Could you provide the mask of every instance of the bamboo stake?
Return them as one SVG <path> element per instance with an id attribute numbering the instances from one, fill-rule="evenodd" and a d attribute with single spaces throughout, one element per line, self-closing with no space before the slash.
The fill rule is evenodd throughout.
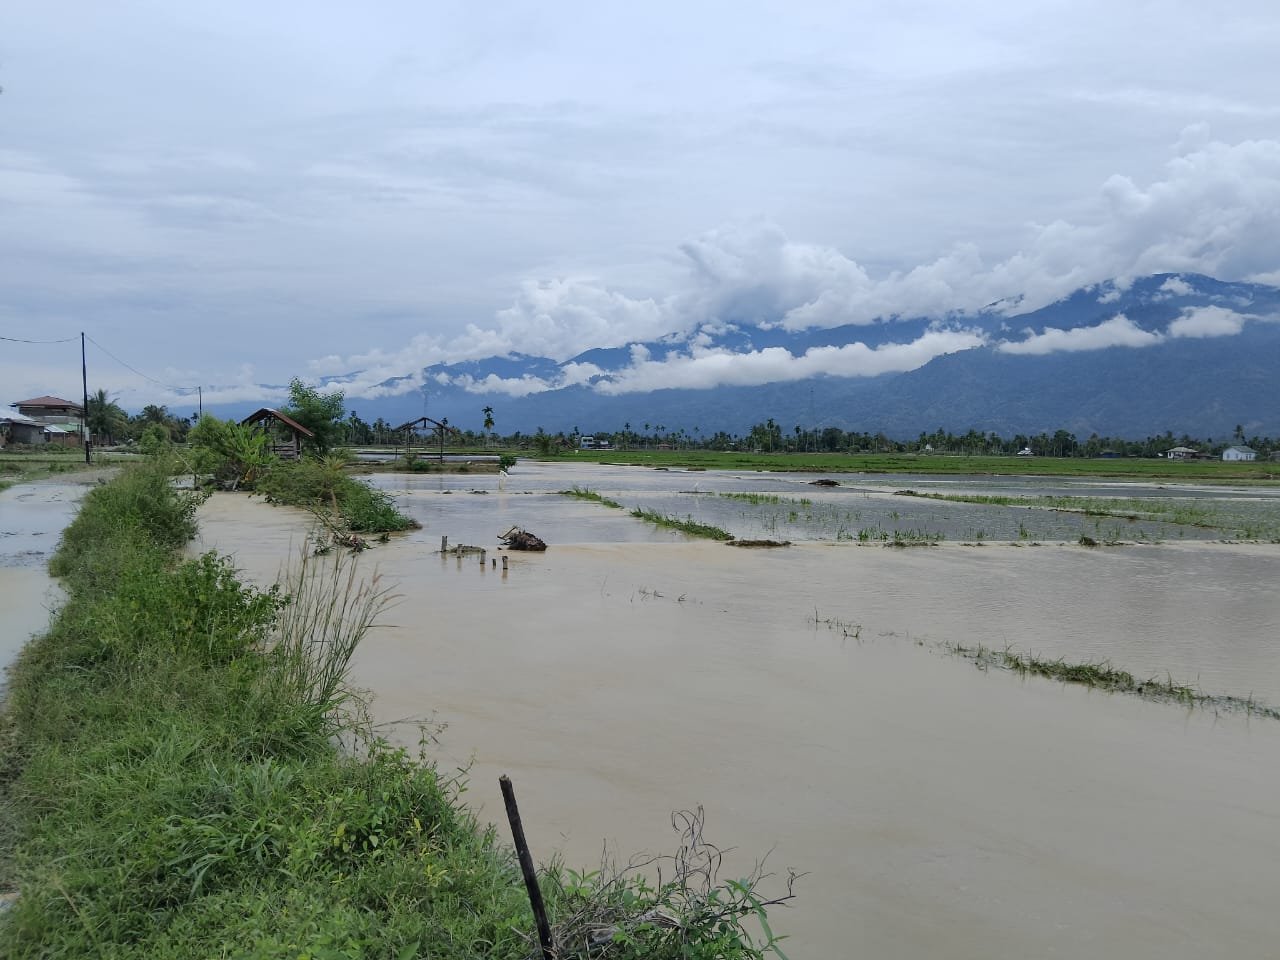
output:
<path id="1" fill-rule="evenodd" d="M 554 960 L 554 955 L 551 932 L 530 851 L 524 833 L 511 780 L 505 774 L 500 777 L 500 785 L 518 857 L 534 916 L 544 960 Z"/>

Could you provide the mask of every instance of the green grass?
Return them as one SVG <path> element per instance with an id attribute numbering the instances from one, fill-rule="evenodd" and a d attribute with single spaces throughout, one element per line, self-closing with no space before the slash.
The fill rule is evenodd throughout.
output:
<path id="1" fill-rule="evenodd" d="M 20 894 L 0 921 L 0 955 L 7 957 L 209 958 L 525 958 L 531 954 L 532 918 L 513 854 L 460 803 L 461 779 L 436 770 L 425 737 L 416 757 L 374 737 L 361 702 L 344 683 L 349 658 L 388 598 L 377 582 L 360 581 L 350 558 L 306 562 L 281 589 L 259 591 L 239 583 L 228 560 L 211 554 L 183 561 L 178 552 L 194 532 L 196 497 L 175 492 L 162 465 L 127 469 L 115 482 L 90 490 L 51 564 L 69 596 L 47 633 L 27 646 L 13 670 L 0 728 L 0 887 Z M 556 931 L 568 939 L 581 919 L 605 918 L 618 929 L 622 946 L 610 956 L 757 958 L 771 949 L 772 935 L 754 945 L 740 921 L 764 908 L 751 877 L 701 890 L 691 883 L 654 889 L 641 877 L 585 878 L 551 866 L 542 877 Z M 681 911 L 679 930 L 657 930 L 638 919 L 654 908 Z"/>
<path id="2" fill-rule="evenodd" d="M 557 462 L 586 462 L 691 469 L 746 470 L 789 472 L 908 473 L 935 475 L 981 475 L 1095 477 L 1228 482 L 1237 481 L 1261 481 L 1280 482 L 1280 464 L 1264 461 L 1248 463 L 1127 458 L 1117 459 L 899 454 L 771 453 L 698 450 L 614 450 L 575 451 L 572 456 L 532 457 Z"/>
<path id="3" fill-rule="evenodd" d="M 1171 677 L 1138 679 L 1131 673 L 1114 667 L 1109 661 L 1068 662 L 1064 659 L 1046 659 L 1008 649 L 998 650 L 980 645 L 973 647 L 955 644 L 943 645 L 948 652 L 969 660 L 984 668 L 992 667 L 1011 671 L 1024 676 L 1035 676 L 1112 692 L 1130 694 L 1157 701 L 1170 702 L 1208 709 L 1219 709 L 1280 720 L 1280 709 L 1259 702 L 1251 698 L 1210 694 L 1174 681 Z"/>
<path id="4" fill-rule="evenodd" d="M 733 535 L 723 529 L 710 525 L 700 523 L 689 517 L 683 519 L 673 516 L 660 514 L 654 511 L 638 508 L 631 511 L 631 516 L 650 522 L 662 527 L 678 530 L 692 536 L 723 541 L 734 540 Z"/>

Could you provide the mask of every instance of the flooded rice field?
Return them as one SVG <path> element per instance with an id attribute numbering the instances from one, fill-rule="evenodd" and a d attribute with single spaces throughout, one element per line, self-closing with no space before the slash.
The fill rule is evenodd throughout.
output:
<path id="1" fill-rule="evenodd" d="M 641 509 L 722 528 L 737 537 L 856 542 L 897 542 L 1077 541 L 1083 535 L 1099 541 L 1280 540 L 1280 486 L 1163 485 L 1089 479 L 1018 477 L 946 477 L 915 475 L 786 474 L 677 471 L 599 465 L 523 464 L 503 483 L 509 493 L 533 496 L 577 487 L 618 502 L 627 510 Z M 498 493 L 498 480 L 492 476 L 383 474 L 370 478 L 375 485 L 396 494 Z"/>
<path id="2" fill-rule="evenodd" d="M 605 842 L 619 855 L 672 849 L 669 811 L 703 805 L 711 841 L 738 848 L 729 870 L 745 873 L 760 855 L 777 871 L 804 871 L 795 908 L 775 911 L 790 957 L 1178 957 L 1269 954 L 1280 937 L 1273 892 L 1280 886 L 1280 723 L 1240 713 L 1187 708 L 981 669 L 944 651 L 945 644 L 980 644 L 1075 660 L 1107 659 L 1123 669 L 1280 705 L 1280 546 L 1243 542 L 1229 529 L 900 496 L 898 489 L 978 496 L 1103 498 L 1184 502 L 1274 524 L 1277 491 L 1032 480 L 841 477 L 839 488 L 811 488 L 806 477 L 521 464 L 510 477 L 381 475 L 375 480 L 424 526 L 360 556 L 399 596 L 357 654 L 353 680 L 372 694 L 375 717 L 411 745 L 419 736 L 408 716 L 448 724 L 431 748 L 444 768 L 470 767 L 470 802 L 499 821 L 498 774 L 513 776 L 535 855 L 593 867 Z M 308 516 L 243 496 L 217 495 L 202 509 L 202 548 L 230 553 L 249 575 L 266 583 L 306 544 Z M 700 540 L 629 517 L 635 506 L 796 543 L 786 549 L 748 550 Z M 509 569 L 439 554 L 440 538 L 496 549 L 496 535 L 517 524 L 549 541 L 546 554 L 509 554 Z M 896 549 L 856 532 L 866 527 L 943 534 L 918 549 Z M 626 511 L 553 494 L 576 485 L 621 502 Z M 1097 530 L 1094 521 L 1145 524 L 1146 538 Z M 1125 545 L 1086 549 L 1076 540 L 1090 529 Z"/>

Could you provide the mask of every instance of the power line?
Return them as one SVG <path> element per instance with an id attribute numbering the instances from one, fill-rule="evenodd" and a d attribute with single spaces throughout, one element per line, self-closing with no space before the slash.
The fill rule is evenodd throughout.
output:
<path id="1" fill-rule="evenodd" d="M 166 383 L 143 373 L 118 357 L 91 337 L 85 335 L 87 339 L 104 352 L 108 356 L 124 367 L 145 380 L 174 391 L 184 394 L 189 394 L 194 388 L 187 386 L 179 386 Z"/>
<path id="2" fill-rule="evenodd" d="M 61 339 L 37 340 L 9 337 L 0 335 L 0 340 L 28 344 L 58 344 L 71 342 L 79 338 L 75 336 Z"/>

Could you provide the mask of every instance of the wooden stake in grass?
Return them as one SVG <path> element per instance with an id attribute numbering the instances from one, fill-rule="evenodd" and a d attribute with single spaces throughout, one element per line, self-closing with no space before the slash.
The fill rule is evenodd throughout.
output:
<path id="1" fill-rule="evenodd" d="M 518 857 L 534 916 L 544 960 L 553 960 L 554 955 L 551 932 L 530 851 L 524 833 L 514 793 L 513 785 L 508 776 L 504 774 L 500 778 L 500 785 Z"/>

